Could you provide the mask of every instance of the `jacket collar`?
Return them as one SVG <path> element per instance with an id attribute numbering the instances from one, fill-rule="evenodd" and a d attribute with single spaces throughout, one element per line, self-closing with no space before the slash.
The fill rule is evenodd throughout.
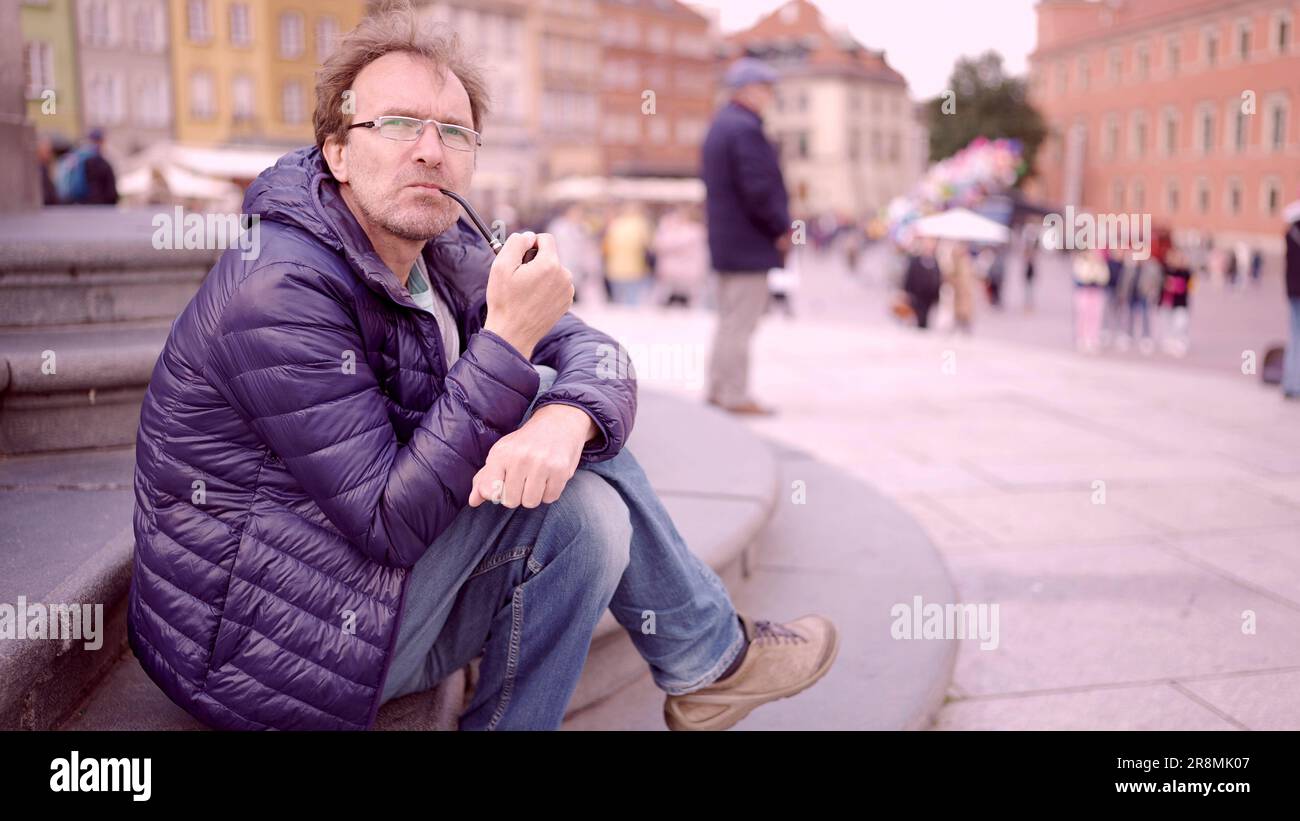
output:
<path id="1" fill-rule="evenodd" d="M 261 218 L 293 225 L 307 231 L 328 247 L 342 254 L 355 274 L 373 291 L 395 303 L 415 310 L 419 310 L 398 279 L 377 254 L 369 238 L 344 200 L 319 148 L 313 145 L 287 153 L 257 177 L 246 192 L 243 209 L 246 214 L 257 214 Z M 480 238 L 461 218 L 446 231 L 430 240 L 421 250 L 431 281 L 457 313 L 465 311 L 473 295 L 466 290 L 490 268 L 493 255 Z"/>

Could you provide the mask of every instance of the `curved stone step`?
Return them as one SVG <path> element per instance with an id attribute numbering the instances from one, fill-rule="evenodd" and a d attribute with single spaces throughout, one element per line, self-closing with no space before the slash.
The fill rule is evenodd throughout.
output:
<path id="1" fill-rule="evenodd" d="M 739 583 L 746 549 L 761 530 L 771 512 L 777 488 L 776 466 L 768 446 L 722 412 L 668 396 L 642 391 L 637 423 L 628 442 L 664 501 L 685 541 L 732 587 Z M 193 729 L 201 726 L 173 703 L 146 677 L 130 651 L 117 655 L 109 673 L 62 727 L 69 729 Z M 606 698 L 644 674 L 646 667 L 622 629 L 608 612 L 596 629 L 588 660 L 570 706 L 571 712 Z M 376 729 L 453 729 L 476 668 L 469 664 L 434 690 L 394 700 L 381 708 Z M 130 543 L 96 557 L 105 572 L 126 570 L 129 581 Z M 124 584 L 115 594 L 97 600 L 122 601 L 128 589 Z"/>

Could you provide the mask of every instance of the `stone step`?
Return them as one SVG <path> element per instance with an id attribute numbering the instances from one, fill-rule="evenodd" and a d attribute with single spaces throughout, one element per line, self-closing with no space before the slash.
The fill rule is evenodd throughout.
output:
<path id="1" fill-rule="evenodd" d="M 0 454 L 25 454 L 133 444 L 142 400 L 154 366 L 170 328 L 171 319 L 147 321 L 0 329 Z"/>
<path id="2" fill-rule="evenodd" d="M 222 247 L 194 248 L 160 247 L 154 236 L 173 239 L 160 233 L 160 227 L 177 221 L 174 209 L 165 207 L 105 208 L 83 206 L 40 209 L 31 213 L 0 215 L 0 328 L 173 319 L 185 306 L 222 252 Z"/>
<path id="3" fill-rule="evenodd" d="M 778 457 L 783 494 L 752 552 L 751 572 L 744 585 L 729 586 L 736 608 L 756 619 L 789 621 L 809 613 L 821 613 L 833 619 L 840 634 L 840 650 L 830 672 L 803 694 L 763 705 L 736 725 L 737 730 L 912 730 L 928 728 L 944 701 L 959 646 L 955 640 L 895 640 L 891 633 L 894 604 L 912 604 L 916 595 L 924 602 L 955 603 L 957 595 L 940 555 L 921 526 L 910 515 L 874 489 L 842 471 L 816 461 L 796 451 L 783 450 Z M 628 686 L 585 709 L 571 712 L 563 726 L 567 730 L 667 730 L 663 716 L 664 693 L 657 688 L 643 664 L 641 674 Z M 790 490 L 795 480 L 805 483 L 806 503 L 794 504 Z"/>
<path id="4" fill-rule="evenodd" d="M 642 390 L 637 422 L 629 443 L 667 507 L 684 539 L 729 585 L 738 585 L 746 562 L 745 549 L 762 529 L 772 509 L 777 491 L 776 466 L 768 446 L 735 421 L 716 410 L 660 394 Z M 152 684 L 124 643 L 124 624 L 118 623 L 106 630 L 117 644 L 106 643 L 97 655 L 110 663 L 102 681 L 68 679 L 64 683 L 66 691 L 82 690 L 88 694 L 59 726 L 71 729 L 195 728 L 199 725 Z M 637 678 L 645 667 L 622 629 L 608 612 L 596 629 L 589 658 L 569 709 L 578 710 L 608 697 Z M 448 716 L 458 716 L 467 681 L 472 682 L 475 666 L 457 672 L 438 689 L 392 701 L 381 709 L 377 729 L 448 728 Z M 0 667 L 0 681 L 24 682 L 22 692 L 4 691 L 9 700 L 39 707 L 22 713 L 25 727 L 46 728 L 63 702 L 40 703 L 47 693 L 31 685 L 50 679 L 33 661 L 11 673 Z M 76 598 L 77 592 L 69 592 L 65 601 L 108 601 L 116 606 L 104 608 L 122 621 L 130 564 L 130 542 L 95 554 L 102 573 L 126 573 L 120 586 L 93 599 Z M 17 459 L 30 482 L 40 477 L 39 463 L 52 456 Z M 24 551 L 38 550 L 38 543 L 23 544 Z M 122 464 L 122 483 L 132 481 Z M 67 654 L 88 654 L 74 645 Z M 14 726 L 10 715 L 0 726 Z"/>

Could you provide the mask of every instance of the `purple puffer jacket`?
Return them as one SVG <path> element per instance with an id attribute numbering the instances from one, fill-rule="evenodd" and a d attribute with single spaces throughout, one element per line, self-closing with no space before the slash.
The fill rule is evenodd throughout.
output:
<path id="1" fill-rule="evenodd" d="M 237 248 L 225 252 L 171 330 L 144 398 L 137 440 L 134 527 L 136 541 L 128 611 L 128 642 L 146 672 L 170 698 L 208 726 L 223 729 L 365 729 L 373 725 L 393 651 L 409 569 L 467 504 L 472 479 L 497 439 L 516 428 L 540 384 L 535 367 L 499 336 L 483 329 L 486 279 L 494 256 L 464 221 L 428 243 L 422 253 L 436 283 L 458 317 L 463 355 L 447 370 L 436 320 L 416 305 L 378 256 L 344 202 L 317 148 L 292 151 L 260 175 L 247 192 L 243 211 L 260 217 L 260 254 L 246 261 Z M 568 313 L 536 347 L 532 362 L 556 368 L 559 377 L 538 403 L 567 403 L 589 412 L 600 432 L 582 453 L 583 464 L 610 458 L 621 449 L 633 425 L 637 399 L 634 379 L 601 379 L 597 366 L 617 342 Z"/>

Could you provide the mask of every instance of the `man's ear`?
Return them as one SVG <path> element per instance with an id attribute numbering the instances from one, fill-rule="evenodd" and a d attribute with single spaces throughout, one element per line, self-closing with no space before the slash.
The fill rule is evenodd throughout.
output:
<path id="1" fill-rule="evenodd" d="M 347 145 L 334 135 L 329 135 L 322 146 L 322 154 L 326 163 L 335 179 L 342 184 L 348 182 Z"/>

